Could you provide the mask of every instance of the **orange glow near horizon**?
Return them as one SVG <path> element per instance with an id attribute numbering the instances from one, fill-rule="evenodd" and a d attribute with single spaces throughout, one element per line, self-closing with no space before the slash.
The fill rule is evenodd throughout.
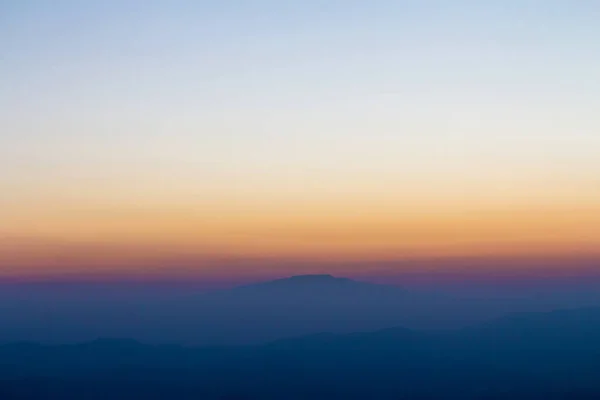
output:
<path id="1" fill-rule="evenodd" d="M 593 2 L 562 2 L 540 12 L 528 5 L 497 8 L 496 2 L 457 2 L 444 12 L 419 1 L 407 8 L 404 2 L 356 2 L 357 8 L 340 1 L 326 10 L 317 2 L 295 2 L 299 6 L 274 8 L 274 1 L 246 9 L 223 2 L 189 2 L 190 7 L 179 7 L 167 2 L 137 14 L 133 24 L 120 2 L 100 2 L 102 10 L 90 9 L 88 2 L 70 2 L 62 7 L 40 7 L 16 1 L 3 11 L 0 29 L 7 41 L 0 70 L 4 78 L 0 98 L 0 277 L 73 274 L 148 275 L 289 274 L 334 269 L 356 274 L 369 269 L 364 263 L 386 260 L 482 258 L 491 259 L 532 258 L 600 258 L 600 101 L 597 7 Z M 431 273 L 447 269 L 441 261 Z"/>
<path id="2" fill-rule="evenodd" d="M 321 262 L 357 262 L 365 260 L 378 260 L 477 257 L 497 258 L 508 257 L 600 257 L 600 207 L 551 206 L 473 207 L 422 207 L 377 203 L 347 206 L 349 202 L 335 207 L 311 204 L 297 204 L 293 207 L 271 207 L 237 208 L 223 203 L 219 209 L 174 207 L 163 210 L 140 207 L 135 208 L 97 207 L 28 209 L 7 218 L 1 229 L 0 252 L 0 276 L 50 275 L 75 272 L 98 273 L 109 270 L 116 274 L 143 273 L 179 274 L 181 268 L 192 271 L 200 276 L 222 273 L 223 265 L 210 262 L 215 259 L 282 259 L 280 270 L 285 270 L 285 260 L 317 260 Z"/>

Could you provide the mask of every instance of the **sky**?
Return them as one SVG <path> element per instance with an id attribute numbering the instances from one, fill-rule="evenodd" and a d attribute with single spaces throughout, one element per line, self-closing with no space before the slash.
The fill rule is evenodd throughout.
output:
<path id="1" fill-rule="evenodd" d="M 0 277 L 61 277 L 70 274 L 90 276 L 234 276 L 244 274 L 284 275 L 307 271 L 353 273 L 368 271 L 369 262 L 401 261 L 397 269 L 411 269 L 422 260 L 480 259 L 600 259 L 600 3 L 591 0 L 421 1 L 380 0 L 278 1 L 107 0 L 103 1 L 0 0 L 0 77 Z M 516 268 L 514 263 L 493 262 L 497 270 Z M 437 262 L 429 274 L 444 273 L 444 262 Z"/>

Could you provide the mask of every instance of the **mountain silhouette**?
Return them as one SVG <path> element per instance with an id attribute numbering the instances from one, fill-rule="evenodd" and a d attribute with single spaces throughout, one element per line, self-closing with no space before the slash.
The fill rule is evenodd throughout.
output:
<path id="1" fill-rule="evenodd" d="M 189 296 L 185 305 L 179 306 L 177 312 L 183 317 L 179 322 L 175 318 L 171 318 L 172 326 L 177 326 L 180 321 L 184 325 L 179 331 L 198 332 L 186 342 L 193 344 L 227 344 L 234 343 L 243 344 L 264 342 L 284 337 L 296 336 L 327 331 L 332 332 L 350 332 L 379 329 L 402 324 L 411 311 L 419 307 L 418 302 L 409 300 L 410 296 L 407 292 L 399 287 L 375 284 L 327 275 L 301 275 L 237 287 L 232 289 L 195 296 Z M 199 325 L 195 325 L 185 316 L 194 314 Z"/>
<path id="2" fill-rule="evenodd" d="M 266 300 L 277 302 L 305 304 L 316 301 L 322 305 L 330 303 L 334 304 L 349 303 L 357 304 L 378 301 L 403 300 L 406 298 L 406 292 L 400 287 L 362 282 L 346 278 L 335 277 L 331 275 L 324 274 L 322 275 L 300 275 L 242 286 L 226 291 L 218 292 L 219 295 L 232 298 L 239 298 L 245 301 Z"/>
<path id="3" fill-rule="evenodd" d="M 325 333 L 280 340 L 260 346 L 194 347 L 145 345 L 131 340 L 103 339 L 87 343 L 58 346 L 46 346 L 24 343 L 0 346 L 0 394 L 5 398 L 37 399 L 48 398 L 75 399 L 125 398 L 160 399 L 166 398 L 325 399 L 428 399 L 451 398 L 474 399 L 595 399 L 600 395 L 600 307 L 543 313 L 518 314 L 463 329 L 441 332 L 424 332 L 403 328 L 393 328 L 371 332 L 344 334 Z"/>
<path id="4" fill-rule="evenodd" d="M 338 277 L 328 274 L 311 274 L 307 275 L 299 275 L 262 282 L 238 287 L 238 289 L 242 289 L 272 287 L 299 288 L 308 286 L 314 288 L 320 286 L 329 288 L 346 286 L 360 286 L 364 287 L 383 286 L 353 280 L 348 278 Z"/>
<path id="5" fill-rule="evenodd" d="M 278 339 L 326 332 L 347 333 L 376 330 L 400 326 L 415 329 L 447 329 L 460 327 L 494 318 L 519 309 L 519 305 L 503 299 L 492 300 L 467 298 L 409 290 L 402 287 L 364 282 L 325 274 L 317 275 L 299 275 L 209 292 L 199 291 L 191 287 L 155 288 L 151 287 L 77 286 L 60 285 L 56 290 L 24 286 L 20 291 L 15 289 L 0 291 L 0 318 L 4 323 L 4 329 L 0 330 L 0 343 L 24 340 L 48 343 L 84 342 L 99 337 L 127 337 L 153 344 L 176 343 L 195 345 L 261 344 Z"/>

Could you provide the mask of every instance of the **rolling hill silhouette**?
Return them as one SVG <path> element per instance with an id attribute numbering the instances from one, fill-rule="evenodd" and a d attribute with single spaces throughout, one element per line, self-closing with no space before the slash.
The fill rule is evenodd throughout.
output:
<path id="1" fill-rule="evenodd" d="M 178 310 L 182 318 L 180 322 L 185 326 L 182 330 L 199 332 L 186 343 L 203 343 L 197 341 L 200 336 L 206 338 L 205 343 L 258 343 L 285 337 L 302 335 L 326 331 L 335 332 L 349 332 L 378 329 L 397 325 L 404 322 L 409 315 L 420 306 L 426 307 L 425 298 L 419 299 L 422 304 L 409 300 L 412 296 L 399 287 L 361 282 L 345 278 L 339 278 L 328 275 L 302 275 L 242 286 L 231 289 L 198 296 L 192 295 Z M 185 316 L 193 313 L 198 317 L 196 321 L 202 321 L 203 329 Z M 178 321 L 172 320 L 172 324 L 178 327 Z M 419 297 L 415 294 L 413 300 Z"/>
<path id="2" fill-rule="evenodd" d="M 408 293 L 400 287 L 362 282 L 346 278 L 341 278 L 323 274 L 324 275 L 300 275 L 275 280 L 237 287 L 230 290 L 217 292 L 210 295 L 212 299 L 268 304 L 276 303 L 308 305 L 315 303 L 324 306 L 331 304 L 346 305 L 356 305 L 373 303 L 400 302 L 407 300 Z"/>
<path id="3" fill-rule="evenodd" d="M 460 327 L 490 319 L 525 308 L 520 304 L 502 299 L 467 298 L 408 290 L 401 287 L 364 282 L 327 275 L 301 275 L 211 292 L 203 292 L 181 286 L 170 289 L 146 287 L 61 286 L 54 290 L 25 287 L 19 291 L 3 290 L 0 294 L 0 317 L 5 327 L 0 332 L 0 343 L 27 340 L 48 343 L 64 343 L 88 341 L 98 337 L 128 337 L 148 343 L 179 343 L 193 345 L 259 344 L 278 339 L 324 332 L 345 333 L 376 330 L 399 326 L 415 329 L 446 329 Z"/>
<path id="4" fill-rule="evenodd" d="M 200 345 L 219 344 L 244 344 L 264 342 L 288 336 L 295 336 L 325 331 L 346 332 L 377 329 L 408 323 L 412 320 L 428 319 L 421 310 L 425 308 L 432 309 L 432 299 L 410 293 L 398 287 L 374 284 L 326 275 L 301 275 L 211 292 L 175 289 L 169 292 L 135 291 L 101 290 L 97 288 L 88 291 L 62 286 L 55 293 L 29 290 L 12 297 L 4 293 L 6 306 L 0 313 L 10 330 L 0 331 L 0 341 L 28 340 L 58 343 L 90 340 L 96 337 L 131 337 L 145 342 L 160 343 L 174 342 Z"/>
<path id="5" fill-rule="evenodd" d="M 83 398 L 99 399 L 111 394 L 110 398 L 169 398 L 322 399 L 339 398 L 362 399 L 433 399 L 437 398 L 490 399 L 591 399 L 600 396 L 600 307 L 544 313 L 519 314 L 464 329 L 432 333 L 400 328 L 353 334 L 319 334 L 281 340 L 258 346 L 213 347 L 151 346 L 128 340 L 106 339 L 75 345 L 50 346 L 22 343 L 0 346 L 0 395 L 26 399 L 56 398 L 67 399 Z"/>

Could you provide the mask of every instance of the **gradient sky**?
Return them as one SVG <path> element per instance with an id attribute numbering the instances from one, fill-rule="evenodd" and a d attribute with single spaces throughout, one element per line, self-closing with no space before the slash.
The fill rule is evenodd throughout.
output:
<path id="1" fill-rule="evenodd" d="M 213 260 L 270 259 L 263 268 L 294 273 L 292 259 L 349 261 L 459 257 L 600 257 L 600 2 L 583 0 L 429 1 L 372 0 L 290 1 L 0 0 L 0 36 L 2 40 L 0 107 L 0 276 L 59 275 L 69 273 L 179 273 L 184 268 L 200 275 L 236 274 L 236 264 Z"/>

